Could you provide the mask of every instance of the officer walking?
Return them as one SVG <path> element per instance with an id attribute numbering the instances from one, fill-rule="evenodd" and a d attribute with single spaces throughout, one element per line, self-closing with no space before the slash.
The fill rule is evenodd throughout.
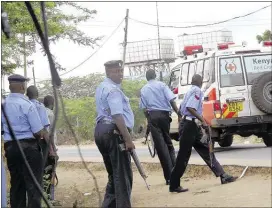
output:
<path id="1" fill-rule="evenodd" d="M 106 169 L 108 173 L 108 182 L 102 207 L 131 207 L 131 196 L 133 176 L 131 166 L 130 150 L 135 149 L 130 133 L 134 125 L 134 116 L 130 106 L 129 100 L 122 91 L 120 87 L 123 77 L 123 61 L 117 60 L 104 63 L 107 78 L 97 87 L 95 95 L 97 114 L 95 132 L 95 142 L 103 158 Z M 122 151 L 119 145 L 121 143 L 125 143 L 126 151 Z"/>
<path id="2" fill-rule="evenodd" d="M 43 172 L 42 164 L 43 160 L 40 146 L 38 141 L 43 135 L 43 126 L 37 111 L 35 107 L 24 94 L 25 92 L 25 82 L 28 80 L 23 76 L 14 74 L 8 77 L 10 93 L 5 100 L 4 105 L 4 109 L 6 113 L 16 137 L 19 141 L 29 164 L 37 180 L 41 185 L 42 179 L 42 170 Z M 11 184 L 10 193 L 10 200 L 11 208 L 31 207 L 36 208 L 41 207 L 41 196 L 36 187 L 28 172 L 16 143 L 12 138 L 5 119 L 2 112 L 2 118 L 4 134 L 4 145 L 5 155 L 7 159 L 7 165 L 10 172 L 10 186 Z M 26 191 L 27 193 L 27 197 L 28 207 L 26 204 Z"/>
<path id="3" fill-rule="evenodd" d="M 175 150 L 171 139 L 169 133 L 170 128 L 170 124 L 172 120 L 170 116 L 172 110 L 171 105 L 173 109 L 178 115 L 178 109 L 175 102 L 175 96 L 172 92 L 167 85 L 162 82 L 155 80 L 156 76 L 155 70 L 149 69 L 146 73 L 146 78 L 148 82 L 141 90 L 140 108 L 144 109 L 144 112 L 149 124 L 154 143 L 161 165 L 163 169 L 164 177 L 166 181 L 166 185 L 169 185 L 169 183 L 171 172 L 175 164 L 176 157 L 175 156 Z"/>
<path id="4" fill-rule="evenodd" d="M 202 136 L 201 128 L 195 123 L 198 119 L 202 124 L 202 128 L 207 129 L 207 124 L 202 115 L 202 104 L 203 92 L 201 91 L 202 83 L 202 78 L 199 74 L 195 74 L 192 79 L 192 85 L 191 89 L 187 92 L 182 103 L 180 107 L 180 111 L 183 117 L 180 123 L 179 129 L 180 139 L 180 148 L 177 157 L 176 164 L 171 174 L 169 192 L 184 192 L 189 190 L 184 188 L 180 185 L 180 179 L 184 173 L 191 155 L 192 146 L 211 169 L 216 176 L 216 177 L 220 177 L 222 185 L 223 184 L 235 181 L 238 178 L 229 175 L 225 173 L 222 167 L 213 154 L 213 164 L 211 165 L 209 154 L 208 144 L 205 144 L 200 141 Z"/>
<path id="5" fill-rule="evenodd" d="M 42 147 L 43 155 L 45 162 L 47 159 L 47 155 L 45 155 L 46 151 L 48 147 L 49 137 L 48 131 L 47 131 L 50 124 L 46 109 L 45 110 L 45 106 L 42 103 L 37 100 L 39 95 L 38 96 L 38 91 L 37 87 L 32 85 L 27 88 L 27 92 L 26 94 L 31 102 L 33 103 L 36 108 L 43 126 L 44 127 L 43 132 L 44 137 L 42 138 L 41 139 L 41 143 Z"/>

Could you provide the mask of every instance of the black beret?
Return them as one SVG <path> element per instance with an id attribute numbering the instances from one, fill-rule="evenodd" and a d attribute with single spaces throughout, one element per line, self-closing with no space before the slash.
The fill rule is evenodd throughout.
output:
<path id="1" fill-rule="evenodd" d="M 14 82 L 23 82 L 21 83 L 28 81 L 29 81 L 29 79 L 21 75 L 17 74 L 13 74 L 12 76 L 11 74 L 8 78 L 9 83 Z"/>
<path id="2" fill-rule="evenodd" d="M 122 60 L 111 60 L 113 61 L 109 61 L 104 64 L 106 70 L 107 69 L 122 68 L 123 62 Z"/>

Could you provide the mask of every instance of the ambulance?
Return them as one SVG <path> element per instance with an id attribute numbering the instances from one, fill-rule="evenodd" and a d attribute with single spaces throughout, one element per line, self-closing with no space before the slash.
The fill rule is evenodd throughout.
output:
<path id="1" fill-rule="evenodd" d="M 239 135 L 242 137 L 247 137 L 255 135 L 261 138 L 267 147 L 272 146 L 272 41 L 265 41 L 258 47 L 249 47 L 245 44 L 237 45 L 232 42 L 218 44 L 215 50 L 205 49 L 200 45 L 188 46 L 184 47 L 183 55 L 180 60 L 179 64 L 172 68 L 170 77 L 169 86 L 176 96 L 177 105 L 179 106 L 183 99 L 185 94 L 191 88 L 191 80 L 194 74 L 200 74 L 203 78 L 203 82 L 202 91 L 204 92 L 203 109 L 203 116 L 212 129 L 212 141 L 217 142 L 222 147 L 228 147 L 232 145 L 234 135 Z M 178 139 L 178 117 L 173 112 L 170 132 L 172 139 Z"/>

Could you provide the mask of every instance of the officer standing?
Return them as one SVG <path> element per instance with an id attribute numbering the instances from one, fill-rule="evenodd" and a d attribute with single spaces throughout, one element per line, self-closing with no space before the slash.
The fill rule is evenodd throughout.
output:
<path id="1" fill-rule="evenodd" d="M 96 120 L 95 135 L 95 141 L 98 148 L 103 157 L 104 163 L 108 173 L 108 182 L 102 207 L 131 207 L 131 196 L 133 176 L 131 166 L 130 150 L 135 149 L 130 133 L 134 125 L 134 116 L 130 106 L 129 100 L 122 91 L 120 87 L 123 77 L 123 72 L 122 61 L 118 60 L 104 63 L 107 78 L 97 87 L 95 95 L 97 116 Z M 119 145 L 121 143 L 125 143 L 126 151 L 122 151 Z M 117 134 L 118 131 L 120 135 Z"/>
<path id="2" fill-rule="evenodd" d="M 38 96 L 38 91 L 37 87 L 32 85 L 27 88 L 27 92 L 26 94 L 31 102 L 33 103 L 36 108 L 43 126 L 44 127 L 43 132 L 44 137 L 42 138 L 41 139 L 41 144 L 43 152 L 43 156 L 45 161 L 47 160 L 47 155 L 45 155 L 46 151 L 48 147 L 49 137 L 48 131 L 47 130 L 50 125 L 49 119 L 45 107 L 42 103 L 37 100 L 39 95 Z"/>
<path id="3" fill-rule="evenodd" d="M 155 70 L 149 69 L 146 73 L 146 78 L 148 82 L 141 90 L 140 108 L 144 109 L 144 112 L 149 124 L 154 143 L 161 165 L 163 169 L 164 177 L 166 181 L 166 185 L 169 185 L 169 183 L 171 172 L 175 164 L 176 157 L 175 156 L 175 150 L 171 139 L 169 133 L 171 120 L 171 105 L 173 109 L 178 115 L 178 109 L 175 102 L 175 96 L 172 92 L 167 85 L 162 82 L 155 80 L 156 76 Z"/>
<path id="4" fill-rule="evenodd" d="M 54 118 L 55 118 L 53 110 L 54 108 L 54 97 L 50 95 L 48 95 L 44 97 L 43 102 L 44 105 L 50 122 L 50 124 L 53 124 Z M 57 139 L 56 130 L 53 132 L 52 132 L 54 135 L 54 144 L 53 144 L 56 148 Z M 52 125 L 50 125 L 50 129 L 48 129 L 49 131 L 52 127 Z"/>
<path id="5" fill-rule="evenodd" d="M 229 175 L 225 173 L 222 167 L 213 155 L 213 166 L 211 166 L 211 161 L 210 161 L 208 144 L 205 144 L 200 141 L 202 135 L 201 128 L 195 123 L 198 119 L 202 124 L 202 128 L 207 129 L 208 127 L 206 122 L 202 116 L 202 104 L 203 92 L 201 91 L 202 83 L 202 78 L 199 74 L 195 74 L 192 79 L 192 85 L 191 89 L 187 92 L 181 105 L 180 110 L 183 117 L 180 123 L 179 129 L 180 141 L 180 148 L 177 157 L 176 164 L 171 174 L 169 192 L 184 192 L 189 190 L 180 186 L 180 179 L 184 173 L 191 155 L 192 146 L 211 169 L 216 176 L 221 178 L 221 183 L 223 184 L 235 181 L 238 178 Z"/>
<path id="6" fill-rule="evenodd" d="M 43 172 L 42 164 L 43 160 L 40 146 L 38 141 L 43 135 L 43 127 L 37 111 L 35 107 L 24 94 L 25 92 L 25 82 L 28 80 L 23 76 L 14 74 L 8 77 L 10 93 L 5 100 L 4 105 L 4 109 L 6 113 L 16 137 L 19 141 L 29 164 L 37 180 L 41 185 L 42 179 L 42 170 Z M 4 145 L 5 155 L 7 159 L 7 165 L 10 172 L 10 186 L 11 184 L 10 193 L 10 200 L 11 208 L 32 207 L 38 208 L 41 207 L 41 196 L 36 187 L 29 173 L 28 172 L 16 143 L 12 138 L 5 119 L 2 112 L 2 118 L 4 134 Z M 26 191 L 27 195 L 28 206 L 26 206 Z"/>

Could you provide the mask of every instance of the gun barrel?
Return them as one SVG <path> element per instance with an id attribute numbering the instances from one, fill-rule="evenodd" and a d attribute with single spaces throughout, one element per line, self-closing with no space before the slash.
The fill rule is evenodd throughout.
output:
<path id="1" fill-rule="evenodd" d="M 138 157 L 134 149 L 133 151 L 132 149 L 131 154 L 131 155 L 138 170 L 140 174 L 144 180 L 147 187 L 149 191 L 150 190 L 149 187 L 149 186 L 146 181 L 147 176 L 146 175 L 143 169 L 143 167 L 142 167 Z"/>

